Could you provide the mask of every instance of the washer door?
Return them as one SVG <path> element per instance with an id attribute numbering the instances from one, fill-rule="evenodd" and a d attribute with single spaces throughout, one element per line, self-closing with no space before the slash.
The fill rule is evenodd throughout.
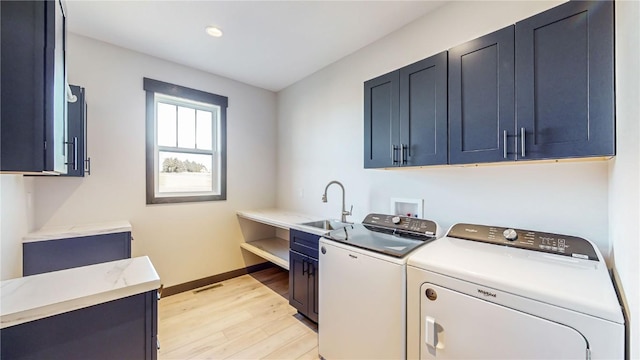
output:
<path id="1" fill-rule="evenodd" d="M 480 299 L 430 283 L 424 283 L 421 287 L 421 338 L 420 355 L 422 359 L 585 359 L 587 355 L 587 343 L 584 337 L 575 329 L 497 304 Z"/>

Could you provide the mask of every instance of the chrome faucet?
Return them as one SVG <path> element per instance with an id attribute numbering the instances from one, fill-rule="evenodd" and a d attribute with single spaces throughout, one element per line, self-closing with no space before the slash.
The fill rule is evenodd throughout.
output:
<path id="1" fill-rule="evenodd" d="M 345 191 L 344 187 L 340 182 L 333 180 L 328 183 L 325 188 L 324 194 L 322 196 L 322 201 L 326 203 L 327 201 L 327 191 L 330 185 L 335 184 L 339 185 L 342 190 L 342 203 L 341 218 L 341 222 L 346 223 L 347 223 L 346 215 L 352 215 L 353 205 L 351 207 L 350 211 L 346 211 L 345 204 Z"/>

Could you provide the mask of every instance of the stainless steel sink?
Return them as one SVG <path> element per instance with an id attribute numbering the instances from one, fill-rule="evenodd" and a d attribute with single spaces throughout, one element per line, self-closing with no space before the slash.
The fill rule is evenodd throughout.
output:
<path id="1" fill-rule="evenodd" d="M 305 226 L 313 227 L 329 231 L 331 230 L 340 229 L 345 227 L 350 224 L 348 223 L 344 223 L 337 220 L 322 220 L 318 221 L 310 222 L 299 224 Z"/>

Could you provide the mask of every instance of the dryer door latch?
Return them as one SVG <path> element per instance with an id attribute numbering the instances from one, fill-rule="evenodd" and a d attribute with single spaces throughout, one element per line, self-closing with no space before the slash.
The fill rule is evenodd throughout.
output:
<path id="1" fill-rule="evenodd" d="M 430 346 L 435 347 L 436 345 L 436 323 L 434 318 L 427 316 L 425 318 L 425 343 Z"/>

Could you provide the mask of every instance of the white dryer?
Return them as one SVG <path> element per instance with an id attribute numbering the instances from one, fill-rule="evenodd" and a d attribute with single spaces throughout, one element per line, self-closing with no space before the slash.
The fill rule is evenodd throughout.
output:
<path id="1" fill-rule="evenodd" d="M 605 263 L 599 251 L 591 242 L 577 237 L 484 225 L 458 224 L 452 227 L 447 235 L 414 252 L 407 261 L 407 357 L 413 359 L 624 359 L 624 350 L 625 328 L 623 314 Z"/>

